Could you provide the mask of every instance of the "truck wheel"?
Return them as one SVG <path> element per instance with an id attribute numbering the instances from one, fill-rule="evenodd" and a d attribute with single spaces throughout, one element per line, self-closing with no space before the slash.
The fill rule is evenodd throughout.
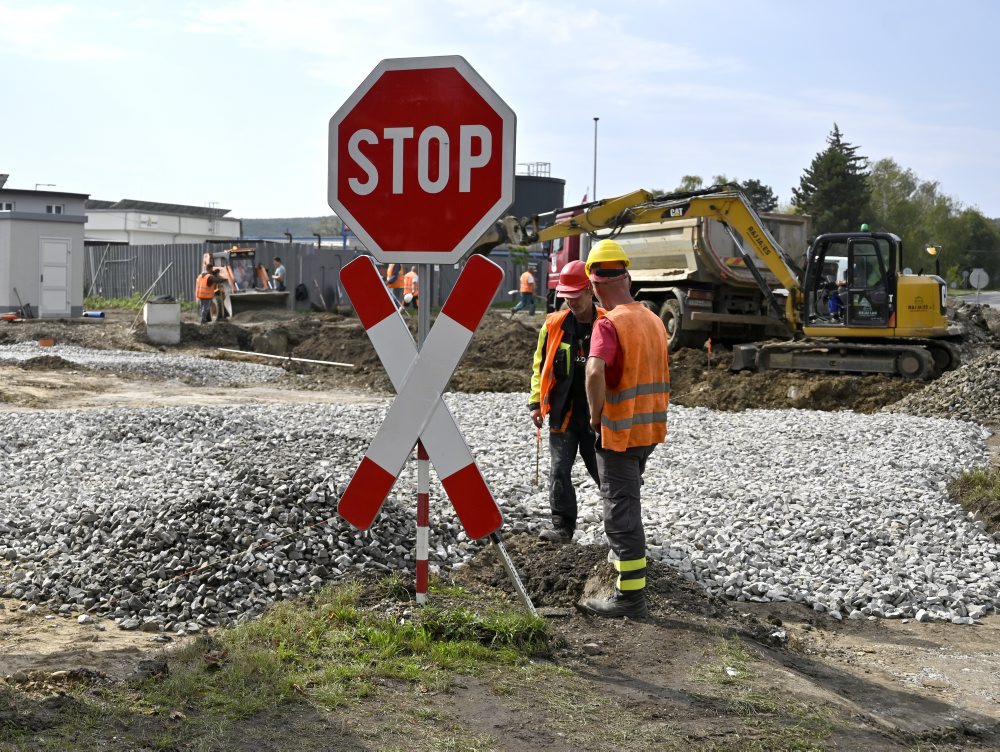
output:
<path id="1" fill-rule="evenodd" d="M 679 302 L 673 298 L 669 298 L 663 304 L 659 311 L 659 315 L 667 332 L 669 351 L 673 352 L 684 347 L 699 347 L 704 341 L 704 334 L 687 332 L 682 329 L 682 316 Z"/>

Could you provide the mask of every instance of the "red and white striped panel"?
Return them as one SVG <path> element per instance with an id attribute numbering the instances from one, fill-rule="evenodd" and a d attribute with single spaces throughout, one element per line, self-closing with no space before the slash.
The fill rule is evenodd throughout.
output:
<path id="1" fill-rule="evenodd" d="M 360 256 L 342 269 L 341 279 L 398 395 L 341 500 L 337 511 L 353 525 L 365 530 L 371 525 L 418 438 L 421 439 L 467 534 L 476 540 L 498 530 L 503 518 L 452 416 L 441 396 L 504 276 L 501 268 L 482 256 L 471 257 L 419 352 L 396 304 L 370 258 Z"/>

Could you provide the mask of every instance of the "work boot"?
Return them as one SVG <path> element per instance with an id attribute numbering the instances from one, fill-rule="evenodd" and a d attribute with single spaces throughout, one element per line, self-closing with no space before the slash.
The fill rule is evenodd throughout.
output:
<path id="1" fill-rule="evenodd" d="M 568 543 L 572 542 L 574 531 L 568 528 L 559 526 L 544 529 L 539 535 L 540 540 L 556 543 Z"/>
<path id="2" fill-rule="evenodd" d="M 579 603 L 578 608 L 587 614 L 605 617 L 628 617 L 633 619 L 646 618 L 649 614 L 644 592 L 644 589 L 622 592 L 616 588 L 611 596 L 606 598 L 591 598 Z"/>

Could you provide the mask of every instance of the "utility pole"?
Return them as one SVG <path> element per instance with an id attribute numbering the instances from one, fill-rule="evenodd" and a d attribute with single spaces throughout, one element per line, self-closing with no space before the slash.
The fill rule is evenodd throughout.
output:
<path id="1" fill-rule="evenodd" d="M 594 145 L 593 168 L 593 180 L 592 184 L 593 188 L 593 195 L 592 200 L 596 201 L 598 197 L 597 190 L 597 137 L 599 117 L 593 117 L 594 125 Z"/>

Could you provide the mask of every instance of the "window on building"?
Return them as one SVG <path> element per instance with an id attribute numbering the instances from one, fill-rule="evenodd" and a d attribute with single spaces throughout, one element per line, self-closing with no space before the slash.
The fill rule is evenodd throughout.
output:
<path id="1" fill-rule="evenodd" d="M 49 204 L 51 205 L 46 205 L 46 213 L 51 214 L 64 214 L 64 205 Z"/>
<path id="2" fill-rule="evenodd" d="M 14 202 L 0 202 L 0 211 L 9 212 L 14 211 Z"/>

